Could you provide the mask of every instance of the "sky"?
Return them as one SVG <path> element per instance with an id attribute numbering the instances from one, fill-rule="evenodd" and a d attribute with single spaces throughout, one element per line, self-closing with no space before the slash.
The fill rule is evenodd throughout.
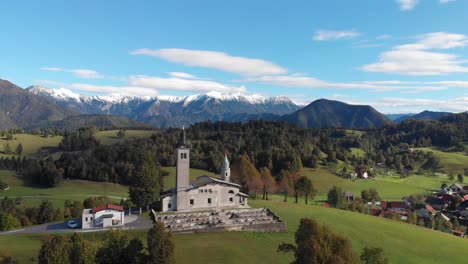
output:
<path id="1" fill-rule="evenodd" d="M 468 0 L 297 0 L 175 1 L 87 1 L 53 1 L 49 0 L 33 1 L 0 1 L 0 78 L 9 80 L 24 88 L 35 84 L 57 89 L 64 88 L 84 95 L 100 95 L 116 93 L 138 96 L 174 95 L 179 96 L 206 93 L 212 91 L 248 95 L 287 96 L 297 103 L 306 104 L 321 98 L 337 100 L 352 104 L 370 104 L 383 113 L 414 113 L 426 110 L 458 112 L 468 111 L 468 13 Z"/>

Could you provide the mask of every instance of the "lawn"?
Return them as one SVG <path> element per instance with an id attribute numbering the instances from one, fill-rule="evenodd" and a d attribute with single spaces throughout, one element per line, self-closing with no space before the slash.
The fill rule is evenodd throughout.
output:
<path id="1" fill-rule="evenodd" d="M 106 145 L 110 145 L 118 143 L 130 138 L 149 138 L 156 131 L 148 130 L 127 130 L 125 131 L 125 135 L 122 139 L 117 137 L 117 132 L 120 130 L 110 130 L 108 131 L 100 131 L 94 134 L 93 136 L 103 144 Z"/>
<path id="2" fill-rule="evenodd" d="M 251 205 L 258 207 L 269 207 L 288 224 L 289 232 L 283 233 L 228 232 L 222 233 L 181 234 L 175 235 L 177 263 L 228 263 L 289 263 L 293 260 L 291 255 L 286 255 L 276 252 L 277 246 L 283 242 L 292 242 L 300 219 L 304 217 L 312 217 L 329 226 L 335 231 L 351 239 L 356 252 L 360 251 L 364 246 L 375 246 L 382 247 L 392 263 L 460 263 L 460 252 L 468 251 L 468 240 L 459 238 L 452 235 L 386 219 L 345 211 L 309 205 L 257 200 L 251 200 Z M 3 250 L 9 253 L 23 263 L 32 263 L 31 257 L 36 258 L 40 243 L 41 235 L 9 235 L 0 237 L 0 244 Z M 102 233 L 83 233 L 84 239 L 92 241 L 94 245 L 101 240 Z M 145 231 L 127 231 L 130 236 L 135 236 L 145 240 Z"/>
<path id="3" fill-rule="evenodd" d="M 345 191 L 352 191 L 358 196 L 363 189 L 375 188 L 379 193 L 382 199 L 389 200 L 401 200 L 403 196 L 414 194 L 422 194 L 439 188 L 443 182 L 448 182 L 447 178 L 432 177 L 417 175 L 412 175 L 407 178 L 401 178 L 398 176 L 380 176 L 374 179 L 368 180 L 359 180 L 353 181 L 339 177 L 331 173 L 324 167 L 320 167 L 316 169 L 304 168 L 300 173 L 300 174 L 308 177 L 312 181 L 317 192 L 316 201 L 322 201 L 326 199 L 326 195 L 329 189 L 335 186 L 341 187 Z"/>
<path id="4" fill-rule="evenodd" d="M 468 157 L 465 153 L 459 152 L 445 152 L 437 150 L 430 148 L 417 148 L 414 150 L 418 150 L 428 152 L 433 152 L 434 156 L 440 159 L 440 164 L 443 170 L 447 173 L 454 173 L 455 175 L 460 174 L 464 175 L 464 169 L 468 167 Z"/>
<path id="5" fill-rule="evenodd" d="M 118 202 L 121 197 L 128 197 L 128 187 L 123 185 L 109 183 L 95 182 L 79 180 L 64 180 L 58 187 L 50 188 L 43 188 L 35 186 L 28 186 L 24 184 L 22 179 L 16 176 L 14 172 L 10 171 L 0 170 L 0 179 L 5 182 L 10 186 L 10 189 L 5 191 L 0 191 L 0 197 L 6 196 L 13 197 L 22 196 L 27 205 L 38 205 L 42 200 L 47 199 L 53 203 L 55 207 L 63 207 L 64 201 L 68 199 L 81 201 L 90 196 L 95 195 L 104 195 L 105 192 L 113 201 Z"/>
<path id="6" fill-rule="evenodd" d="M 3 153 L 4 147 L 8 142 L 12 151 L 15 151 L 20 142 L 23 146 L 23 151 L 22 156 L 28 156 L 37 153 L 44 148 L 56 148 L 59 144 L 62 139 L 62 136 L 56 136 L 44 138 L 44 137 L 36 135 L 24 134 L 14 134 L 12 140 L 7 141 L 6 138 L 0 138 L 0 148 Z M 14 155 L 8 154 L 0 153 L 0 157 L 10 157 Z"/>

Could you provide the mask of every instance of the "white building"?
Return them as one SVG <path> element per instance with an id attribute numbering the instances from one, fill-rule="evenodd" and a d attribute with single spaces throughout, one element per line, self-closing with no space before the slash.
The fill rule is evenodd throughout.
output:
<path id="1" fill-rule="evenodd" d="M 205 176 L 198 177 L 198 179 L 191 183 L 189 183 L 190 170 L 189 166 L 190 162 L 190 149 L 186 143 L 185 135 L 185 131 L 183 130 L 180 144 L 176 151 L 177 155 L 176 178 L 176 188 L 170 190 L 162 194 L 162 202 L 161 204 L 163 212 L 172 211 L 184 211 L 209 210 L 223 208 L 248 208 L 248 196 L 240 191 L 241 186 L 237 184 L 230 182 L 230 171 L 229 162 L 226 155 L 221 172 L 221 179 Z"/>
<path id="2" fill-rule="evenodd" d="M 82 216 L 82 229 L 96 228 L 99 227 L 113 227 L 120 226 L 124 224 L 124 211 L 122 206 L 115 205 L 111 204 L 107 204 L 95 208 L 89 209 L 84 209 Z"/>

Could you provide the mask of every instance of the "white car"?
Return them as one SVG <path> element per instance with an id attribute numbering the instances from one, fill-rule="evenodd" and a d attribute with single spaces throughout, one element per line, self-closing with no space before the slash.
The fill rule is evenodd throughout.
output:
<path id="1" fill-rule="evenodd" d="M 72 229 L 78 228 L 79 226 L 79 225 L 78 221 L 74 220 L 70 220 L 68 221 L 67 222 L 67 226 Z"/>

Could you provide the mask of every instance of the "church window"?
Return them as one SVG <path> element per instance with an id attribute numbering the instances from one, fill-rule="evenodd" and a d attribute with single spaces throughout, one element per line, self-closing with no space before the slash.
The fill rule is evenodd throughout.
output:
<path id="1" fill-rule="evenodd" d="M 183 159 L 183 153 L 181 153 L 180 158 Z"/>
<path id="2" fill-rule="evenodd" d="M 208 198 L 208 204 L 211 204 L 211 198 Z"/>
<path id="3" fill-rule="evenodd" d="M 88 221 L 88 217 L 86 217 L 85 219 L 86 223 Z"/>
<path id="4" fill-rule="evenodd" d="M 229 192 L 227 193 L 234 194 L 234 191 L 233 190 L 229 190 Z"/>
<path id="5" fill-rule="evenodd" d="M 230 197 L 229 200 L 231 202 L 233 202 L 233 197 Z"/>
<path id="6" fill-rule="evenodd" d="M 212 193 L 212 191 L 213 190 L 209 189 L 209 193 Z"/>
<path id="7" fill-rule="evenodd" d="M 226 171 L 225 175 L 228 176 L 228 173 Z"/>
<path id="8" fill-rule="evenodd" d="M 194 205 L 194 199 L 190 199 L 190 205 Z"/>
<path id="9" fill-rule="evenodd" d="M 183 153 L 183 158 L 186 159 L 187 159 L 187 153 Z"/>
<path id="10" fill-rule="evenodd" d="M 172 206 L 172 204 L 170 202 L 168 205 L 168 208 L 171 208 Z"/>
<path id="11" fill-rule="evenodd" d="M 93 217 L 90 217 L 90 221 L 94 220 L 93 219 Z"/>

